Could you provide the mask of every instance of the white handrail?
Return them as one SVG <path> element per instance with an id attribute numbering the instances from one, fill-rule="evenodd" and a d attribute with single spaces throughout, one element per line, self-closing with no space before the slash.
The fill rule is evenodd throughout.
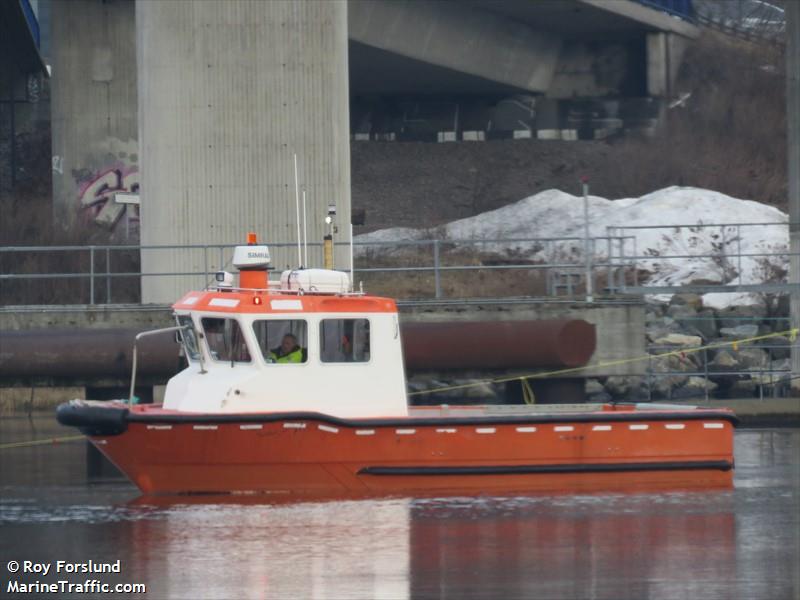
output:
<path id="1" fill-rule="evenodd" d="M 163 333 L 181 330 L 185 329 L 185 326 L 173 326 L 171 327 L 141 332 L 135 336 L 134 340 L 132 362 L 132 371 L 130 389 L 128 401 L 129 406 L 133 405 L 133 400 L 135 387 L 137 364 L 138 349 L 137 344 L 140 339 L 147 336 Z"/>

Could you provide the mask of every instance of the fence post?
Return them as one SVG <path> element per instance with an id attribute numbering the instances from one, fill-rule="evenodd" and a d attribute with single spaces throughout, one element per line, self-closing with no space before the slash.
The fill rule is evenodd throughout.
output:
<path id="1" fill-rule="evenodd" d="M 110 265 L 110 248 L 106 247 L 106 304 L 111 304 L 111 288 Z"/>
<path id="2" fill-rule="evenodd" d="M 738 256 L 738 280 L 740 285 L 743 284 L 742 277 L 742 261 L 741 238 L 741 225 L 737 225 Z"/>
<path id="3" fill-rule="evenodd" d="M 586 291 L 586 303 L 593 303 L 592 255 L 593 249 L 593 245 L 590 241 L 588 195 L 589 191 L 588 184 L 588 180 L 585 176 L 581 178 L 583 197 L 584 223 L 584 239 Z"/>
<path id="4" fill-rule="evenodd" d="M 90 305 L 94 305 L 94 283 L 95 285 L 94 276 L 95 271 L 94 268 L 95 247 L 93 244 L 90 248 Z"/>
<path id="5" fill-rule="evenodd" d="M 434 265 L 435 291 L 435 298 L 437 299 L 441 298 L 440 264 L 440 255 L 439 240 L 435 239 L 433 243 Z"/>

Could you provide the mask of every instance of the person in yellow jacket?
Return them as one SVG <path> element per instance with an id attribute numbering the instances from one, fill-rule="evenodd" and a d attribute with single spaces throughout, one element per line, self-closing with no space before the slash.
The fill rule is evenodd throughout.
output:
<path id="1" fill-rule="evenodd" d="M 280 346 L 270 351 L 269 356 L 270 362 L 281 363 L 300 363 L 304 362 L 303 349 L 298 345 L 296 336 L 290 333 L 288 333 L 283 336 Z"/>

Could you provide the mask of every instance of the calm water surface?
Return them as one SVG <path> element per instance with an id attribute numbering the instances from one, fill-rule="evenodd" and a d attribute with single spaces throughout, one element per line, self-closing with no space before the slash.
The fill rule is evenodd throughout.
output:
<path id="1" fill-rule="evenodd" d="M 7 582 L 82 582 L 91 577 L 106 583 L 146 583 L 146 598 L 442 598 L 769 599 L 800 598 L 800 429 L 740 430 L 736 435 L 736 478 L 733 490 L 701 492 L 617 493 L 492 497 L 398 498 L 301 502 L 260 497 L 177 499 L 156 502 L 140 498 L 134 487 L 119 479 L 90 484 L 86 476 L 84 442 L 0 450 L 0 597 L 22 597 L 8 594 Z M 121 561 L 121 574 L 9 575 L 6 565 L 11 560 L 86 562 L 89 558 L 98 562 Z M 47 418 L 0 418 L 0 443 L 73 434 Z M 93 597 L 89 595 L 51 594 L 47 597 Z"/>

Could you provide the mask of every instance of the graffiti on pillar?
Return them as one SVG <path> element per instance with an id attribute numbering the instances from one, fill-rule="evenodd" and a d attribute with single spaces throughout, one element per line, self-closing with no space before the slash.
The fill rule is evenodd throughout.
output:
<path id="1" fill-rule="evenodd" d="M 104 171 L 84 182 L 79 188 L 79 199 L 81 207 L 95 223 L 112 230 L 124 215 L 129 222 L 139 220 L 139 211 L 137 205 L 120 202 L 117 193 L 139 193 L 139 175 L 137 166 L 117 166 Z"/>

